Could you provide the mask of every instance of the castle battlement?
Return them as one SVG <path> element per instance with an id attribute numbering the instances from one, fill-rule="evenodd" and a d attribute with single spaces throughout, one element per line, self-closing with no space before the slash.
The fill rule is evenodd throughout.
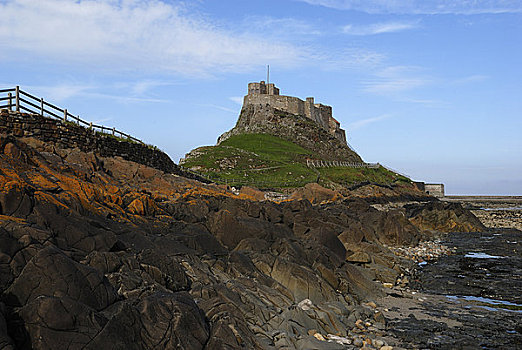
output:
<path id="1" fill-rule="evenodd" d="M 272 83 L 266 84 L 265 81 L 248 83 L 248 93 L 244 98 L 244 106 L 251 105 L 267 105 L 279 110 L 289 113 L 306 117 L 313 120 L 321 127 L 327 131 L 333 136 L 346 143 L 346 137 L 345 130 L 340 128 L 340 124 L 332 115 L 332 107 L 321 104 L 316 104 L 313 97 L 309 97 L 304 101 L 296 97 L 280 95 L 280 90 Z"/>

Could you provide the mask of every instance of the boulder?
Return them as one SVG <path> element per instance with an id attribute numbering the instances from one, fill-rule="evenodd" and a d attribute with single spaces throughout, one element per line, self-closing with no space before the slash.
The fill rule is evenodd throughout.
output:
<path id="1" fill-rule="evenodd" d="M 184 292 L 173 293 L 159 292 L 147 297 L 137 304 L 122 302 L 115 306 L 114 315 L 92 341 L 84 348 L 89 350 L 108 349 L 151 349 L 155 348 L 166 349 L 177 349 L 198 350 L 203 349 L 209 338 L 209 329 L 202 313 L 188 293 Z"/>
<path id="2" fill-rule="evenodd" d="M 244 195 L 258 201 L 262 201 L 265 200 L 265 194 L 264 192 L 252 187 L 247 186 L 243 186 L 240 190 L 240 194 Z"/>
<path id="3" fill-rule="evenodd" d="M 383 296 L 383 291 L 376 283 L 372 281 L 364 271 L 364 270 L 355 265 L 347 263 L 335 271 L 338 276 L 340 281 L 339 288 L 341 291 L 349 293 L 355 296 L 361 301 L 370 300 L 374 300 L 378 297 Z"/>
<path id="4" fill-rule="evenodd" d="M 315 241 L 327 248 L 342 261 L 344 261 L 346 257 L 346 250 L 343 244 L 339 239 L 337 235 L 337 232 L 327 227 L 315 228 L 309 231 L 306 236 L 307 238 Z"/>
<path id="5" fill-rule="evenodd" d="M 291 194 L 290 199 L 295 200 L 307 200 L 313 204 L 319 204 L 325 202 L 330 202 L 335 201 L 341 199 L 341 195 L 337 192 L 323 187 L 316 183 L 307 183 L 304 187 L 299 189 L 295 191 Z"/>
<path id="6" fill-rule="evenodd" d="M 406 214 L 412 224 L 420 230 L 425 231 L 432 230 L 442 232 L 484 232 L 485 227 L 470 211 L 465 209 L 458 203 L 447 203 L 438 201 L 435 201 L 424 204 L 413 204 L 405 205 Z"/>
<path id="7" fill-rule="evenodd" d="M 102 310 L 114 302 L 117 298 L 116 291 L 106 278 L 96 269 L 78 263 L 69 258 L 60 250 L 52 245 L 39 251 L 37 255 L 27 264 L 20 275 L 6 291 L 8 303 L 14 306 L 27 304 L 40 296 L 69 297 L 96 310 Z"/>
<path id="8" fill-rule="evenodd" d="M 5 306 L 4 304 L 0 302 L 0 348 L 4 350 L 15 350 L 14 344 L 7 332 L 7 324 L 5 318 Z"/>
<path id="9" fill-rule="evenodd" d="M 270 222 L 255 218 L 245 217 L 236 217 L 226 210 L 221 210 L 210 220 L 209 227 L 212 234 L 224 245 L 230 249 L 234 249 L 241 240 L 248 238 L 255 238 L 272 241 L 277 237 L 288 237 L 292 235 L 291 230 L 286 226 L 279 224 L 274 224 Z"/>
<path id="10" fill-rule="evenodd" d="M 55 297 L 42 295 L 32 300 L 21 308 L 18 314 L 25 324 L 25 330 L 27 337 L 24 339 L 17 339 L 18 346 L 21 348 L 46 349 L 84 349 L 101 330 L 107 321 L 102 315 L 86 305 L 75 300 L 69 297 Z M 17 334 L 24 334 L 20 330 Z"/>

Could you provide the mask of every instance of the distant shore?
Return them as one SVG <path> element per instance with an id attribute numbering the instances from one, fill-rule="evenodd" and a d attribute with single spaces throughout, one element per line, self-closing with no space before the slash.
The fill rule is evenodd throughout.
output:
<path id="1" fill-rule="evenodd" d="M 471 195 L 449 195 L 442 198 L 440 200 L 447 201 L 470 202 L 494 202 L 515 203 L 522 203 L 522 196 L 501 196 Z"/>
<path id="2" fill-rule="evenodd" d="M 458 202 L 471 211 L 486 227 L 496 229 L 505 229 L 514 228 L 522 231 L 522 196 L 445 196 L 440 200 L 451 202 Z"/>

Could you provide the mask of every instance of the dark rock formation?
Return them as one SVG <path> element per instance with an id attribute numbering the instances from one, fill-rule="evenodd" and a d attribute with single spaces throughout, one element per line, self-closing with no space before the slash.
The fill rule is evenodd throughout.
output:
<path id="1" fill-rule="evenodd" d="M 0 344 L 2 348 L 34 349 L 204 349 L 339 348 L 338 344 L 317 340 L 312 333 L 345 335 L 364 314 L 357 301 L 371 300 L 381 295 L 380 282 L 393 282 L 401 270 L 398 259 L 383 244 L 415 244 L 420 234 L 401 212 L 378 211 L 362 200 L 313 205 L 307 200 L 284 201 L 280 203 L 254 201 L 246 194 L 235 195 L 224 187 L 204 184 L 119 158 L 105 158 L 76 149 L 62 148 L 33 139 L 21 140 L 5 135 L 0 137 Z M 370 310 L 364 318 L 377 318 Z"/>
<path id="2" fill-rule="evenodd" d="M 425 205 L 413 204 L 404 206 L 408 217 L 413 224 L 421 230 L 433 230 L 443 232 L 481 232 L 485 230 L 484 226 L 470 211 L 465 209 L 458 203 L 449 203 L 434 201 Z"/>

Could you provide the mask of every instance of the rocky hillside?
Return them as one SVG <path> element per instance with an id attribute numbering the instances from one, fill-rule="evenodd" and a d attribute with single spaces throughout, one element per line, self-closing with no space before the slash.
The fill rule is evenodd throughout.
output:
<path id="1" fill-rule="evenodd" d="M 415 244 L 424 235 L 407 215 L 423 216 L 422 227 L 426 227 L 431 212 L 441 208 L 377 210 L 363 199 L 336 200 L 327 196 L 322 204 L 313 205 L 306 198 L 277 202 L 255 200 L 256 191 L 235 194 L 223 186 L 209 185 L 118 158 L 106 158 L 28 138 L 22 139 L 3 135 L 0 141 L 0 349 L 220 349 L 344 349 L 347 341 L 355 339 L 366 321 L 384 331 L 385 319 L 361 301 L 370 301 L 382 294 L 382 282 L 394 284 L 407 265 L 386 246 Z M 314 196 L 313 187 L 300 197 Z M 451 221 L 453 216 L 439 216 Z M 455 211 L 452 206 L 442 210 Z"/>
<path id="2" fill-rule="evenodd" d="M 242 109 L 235 127 L 219 137 L 218 144 L 224 141 L 232 135 L 249 134 L 267 134 L 276 136 L 282 138 L 298 145 L 305 149 L 309 150 L 313 155 L 313 159 L 355 162 L 362 162 L 361 157 L 354 151 L 350 149 L 347 145 L 331 135 L 309 118 L 281 111 L 270 106 L 252 105 L 246 105 Z"/>

